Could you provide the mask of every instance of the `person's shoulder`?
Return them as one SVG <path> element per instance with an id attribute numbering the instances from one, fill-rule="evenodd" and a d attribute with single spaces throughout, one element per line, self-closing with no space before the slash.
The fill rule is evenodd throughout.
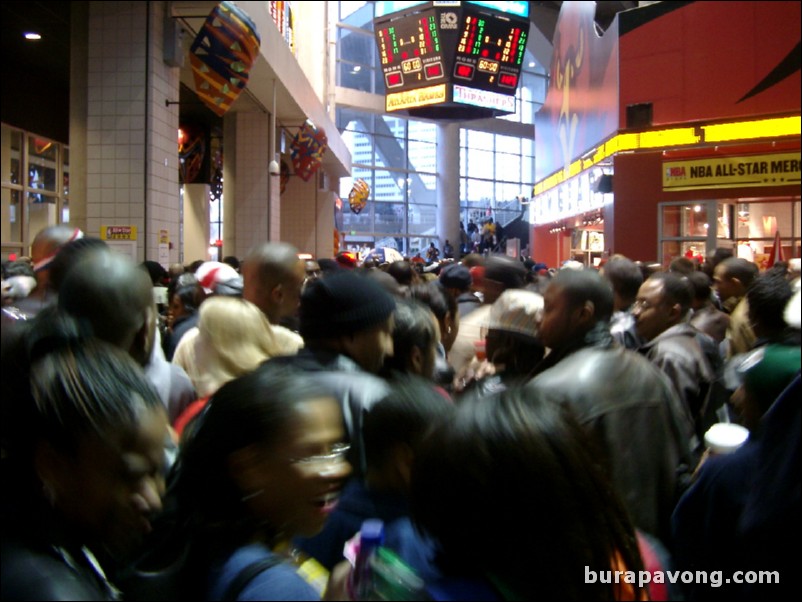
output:
<path id="1" fill-rule="evenodd" d="M 315 601 L 320 600 L 319 594 L 297 572 L 295 566 L 284 560 L 262 545 L 250 545 L 238 549 L 222 562 L 220 569 L 211 579 L 210 598 L 220 599 L 226 591 L 242 572 L 262 561 L 267 563 L 266 568 L 257 574 L 243 586 L 236 599 L 241 601 L 260 600 L 268 601 L 289 600 Z"/>
<path id="2" fill-rule="evenodd" d="M 101 600 L 110 599 L 86 576 L 73 569 L 53 553 L 43 550 L 38 550 L 12 539 L 3 541 L 2 547 L 1 576 L 2 600 L 16 599 L 39 600 Z"/>
<path id="3" fill-rule="evenodd" d="M 304 347 L 304 341 L 301 335 L 283 326 L 271 324 L 271 328 L 277 345 L 280 350 L 282 355 L 294 355 Z"/>

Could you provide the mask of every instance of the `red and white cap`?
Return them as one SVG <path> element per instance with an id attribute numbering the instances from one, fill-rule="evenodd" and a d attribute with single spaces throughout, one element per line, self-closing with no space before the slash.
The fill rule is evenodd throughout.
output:
<path id="1" fill-rule="evenodd" d="M 196 271 L 195 275 L 198 281 L 207 294 L 213 293 L 216 285 L 237 278 L 239 275 L 235 269 L 229 265 L 221 262 L 211 261 L 203 263 Z"/>

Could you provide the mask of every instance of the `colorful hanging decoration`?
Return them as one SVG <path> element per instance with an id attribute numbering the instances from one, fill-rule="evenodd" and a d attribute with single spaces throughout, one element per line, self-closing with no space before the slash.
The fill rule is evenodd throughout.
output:
<path id="1" fill-rule="evenodd" d="M 301 127 L 291 142 L 291 157 L 295 173 L 304 181 L 308 181 L 320 166 L 323 155 L 327 148 L 327 137 L 324 130 L 315 126 L 311 121 L 307 120 Z"/>
<path id="2" fill-rule="evenodd" d="M 196 182 L 201 171 L 205 155 L 206 148 L 205 141 L 205 132 L 201 126 L 189 124 L 182 124 L 178 131 L 179 171 L 180 179 L 181 183 L 187 184 Z"/>
<path id="3" fill-rule="evenodd" d="M 250 17 L 232 2 L 225 1 L 219 3 L 209 15 L 191 47 L 190 57 L 194 78 L 196 93 L 206 106 L 219 116 L 223 116 L 248 84 L 249 71 L 259 53 L 260 37 Z"/>
<path id="4" fill-rule="evenodd" d="M 349 205 L 353 213 L 358 214 L 365 208 L 370 194 L 370 186 L 362 179 L 357 179 L 355 182 L 349 195 Z"/>

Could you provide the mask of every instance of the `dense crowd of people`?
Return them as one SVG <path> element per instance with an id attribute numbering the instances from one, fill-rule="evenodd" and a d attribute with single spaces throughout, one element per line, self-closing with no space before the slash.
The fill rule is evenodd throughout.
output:
<path id="1" fill-rule="evenodd" d="M 419 594 L 388 599 L 473 600 L 571 599 L 576 600 L 742 599 L 789 594 L 800 559 L 800 260 L 760 269 L 722 249 L 708 263 L 679 259 L 661 267 L 614 255 L 592 269 L 572 261 L 553 269 L 530 258 L 472 252 L 471 235 L 491 246 L 497 234 L 491 219 L 481 229 L 471 222 L 455 249 L 429 246 L 427 269 L 414 260 L 361 264 L 354 254 L 303 260 L 291 244 L 272 242 L 256 245 L 245 257 L 170 266 L 134 262 L 72 227 L 46 227 L 34 240 L 31 259 L 3 264 L 2 363 L 2 599 L 163 600 L 361 600 L 350 554 L 365 519 L 383 521 L 383 547 L 393 552 Z M 747 442 L 727 454 L 710 449 L 705 434 L 722 422 L 748 428 Z M 775 584 L 701 580 L 714 572 L 769 571 L 779 575 Z M 672 570 L 692 579 L 662 580 Z"/>

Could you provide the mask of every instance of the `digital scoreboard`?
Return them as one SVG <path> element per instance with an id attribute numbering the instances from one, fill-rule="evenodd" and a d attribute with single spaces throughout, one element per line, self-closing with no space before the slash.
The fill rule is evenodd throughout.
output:
<path id="1" fill-rule="evenodd" d="M 515 112 L 514 96 L 517 89 L 529 31 L 528 2 L 378 2 L 376 12 L 402 4 L 402 9 L 379 15 L 374 20 L 375 36 L 386 89 L 386 111 L 391 112 L 401 111 L 414 116 L 444 119 L 466 119 L 490 117 Z"/>
<path id="2" fill-rule="evenodd" d="M 385 27 L 375 31 L 386 88 L 390 90 L 397 88 L 407 89 L 444 79 L 445 75 L 441 40 L 437 24 L 437 15 L 435 9 L 431 9 L 410 15 L 411 18 L 399 19 Z"/>

